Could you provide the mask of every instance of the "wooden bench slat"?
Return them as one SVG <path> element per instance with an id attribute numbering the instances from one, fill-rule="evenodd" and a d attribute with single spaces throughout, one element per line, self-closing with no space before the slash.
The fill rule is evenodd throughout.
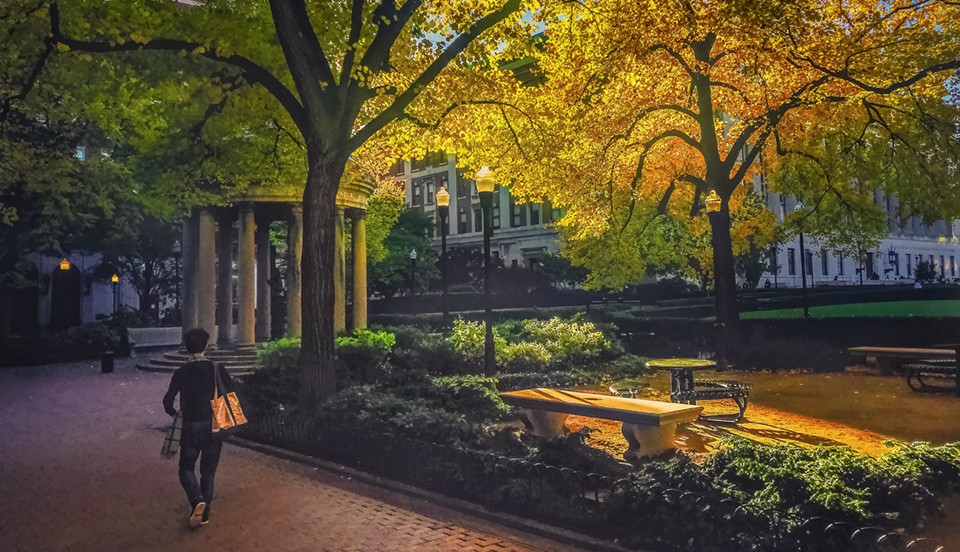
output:
<path id="1" fill-rule="evenodd" d="M 852 354 L 871 356 L 877 356 L 897 358 L 949 358 L 955 356 L 955 351 L 950 349 L 922 348 L 886 347 L 865 346 L 849 347 L 848 352 Z"/>

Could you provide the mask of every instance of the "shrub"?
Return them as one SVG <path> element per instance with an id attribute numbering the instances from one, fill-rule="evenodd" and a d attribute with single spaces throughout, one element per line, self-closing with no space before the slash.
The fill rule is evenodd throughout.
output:
<path id="1" fill-rule="evenodd" d="M 298 337 L 285 337 L 280 339 L 265 343 L 257 352 L 256 366 L 261 369 L 282 370 L 292 371 L 296 369 L 299 361 L 301 344 L 301 339 Z"/>
<path id="2" fill-rule="evenodd" d="M 484 354 L 485 336 L 485 325 L 481 322 L 474 322 L 468 321 L 458 318 L 454 322 L 452 331 L 449 340 L 456 350 L 469 357 L 482 359 Z M 495 350 L 498 358 L 502 353 L 506 345 L 505 339 L 499 335 L 495 327 L 493 330 Z"/>
<path id="3" fill-rule="evenodd" d="M 396 345 L 393 350 L 390 358 L 393 369 L 397 371 L 425 371 L 431 374 L 444 375 L 466 373 L 475 373 L 479 371 L 480 363 L 478 359 L 468 358 L 456 349 L 452 343 L 440 334 L 425 331 L 420 328 L 411 326 L 386 326 L 378 329 L 393 332 L 396 337 Z"/>
<path id="4" fill-rule="evenodd" d="M 391 370 L 387 360 L 396 342 L 395 334 L 385 331 L 373 331 L 365 329 L 359 329 L 349 335 L 338 337 L 335 343 L 339 364 L 338 382 L 343 386 L 358 383 L 373 383 Z"/>
<path id="5" fill-rule="evenodd" d="M 530 342 L 521 342 L 504 346 L 502 353 L 499 355 L 498 362 L 500 370 L 507 373 L 536 371 L 545 370 L 551 364 L 553 357 L 547 347 L 540 343 Z"/>
<path id="6" fill-rule="evenodd" d="M 523 325 L 523 332 L 527 340 L 542 344 L 551 354 L 556 361 L 581 361 L 599 358 L 603 354 L 612 350 L 612 342 L 592 322 L 566 321 L 555 317 L 545 321 L 537 320 L 524 320 Z"/>

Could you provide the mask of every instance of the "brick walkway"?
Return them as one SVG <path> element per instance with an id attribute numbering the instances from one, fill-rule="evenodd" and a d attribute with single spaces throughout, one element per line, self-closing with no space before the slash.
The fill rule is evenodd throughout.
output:
<path id="1" fill-rule="evenodd" d="M 270 550 L 291 551 L 384 551 L 508 550 L 575 551 L 572 547 L 524 533 L 385 490 L 226 444 L 217 477 L 217 492 L 211 523 L 193 532 L 186 528 L 187 505 L 176 476 L 176 461 L 160 458 L 161 428 L 170 421 L 159 403 L 170 376 L 136 371 L 129 360 L 121 360 L 115 374 L 99 374 L 99 365 L 92 362 L 0 369 L 0 550 L 5 552 L 70 551 Z"/>

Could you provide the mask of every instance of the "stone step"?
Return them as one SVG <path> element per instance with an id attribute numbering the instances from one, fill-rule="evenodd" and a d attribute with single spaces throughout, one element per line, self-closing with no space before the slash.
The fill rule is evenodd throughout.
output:
<path id="1" fill-rule="evenodd" d="M 256 359 L 256 355 L 221 355 L 223 356 L 208 357 L 208 359 L 214 362 L 219 363 L 241 362 L 244 363 L 255 363 Z M 162 358 L 171 362 L 184 363 L 188 362 L 190 358 L 189 356 L 176 353 L 165 353 Z"/>
<path id="2" fill-rule="evenodd" d="M 181 365 L 170 365 L 158 364 L 153 360 L 146 362 L 137 362 L 137 368 L 144 371 L 167 373 L 173 373 Z M 246 365 L 238 365 L 226 366 L 227 371 L 232 375 L 238 375 L 247 374 L 253 372 L 256 367 L 252 364 Z"/>
<path id="3" fill-rule="evenodd" d="M 152 364 L 159 366 L 171 366 L 175 368 L 186 364 L 186 360 L 175 360 L 167 358 L 153 358 L 148 361 Z M 255 362 L 252 360 L 228 360 L 210 359 L 216 364 L 225 366 L 229 368 L 236 366 L 254 366 Z"/>

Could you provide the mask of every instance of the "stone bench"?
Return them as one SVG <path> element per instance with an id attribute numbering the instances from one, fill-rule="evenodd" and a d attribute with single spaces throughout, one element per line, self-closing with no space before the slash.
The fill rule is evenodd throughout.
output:
<path id="1" fill-rule="evenodd" d="M 534 434 L 544 437 L 557 437 L 567 432 L 565 423 L 569 414 L 622 422 L 622 432 L 630 446 L 624 454 L 624 459 L 632 463 L 638 462 L 641 458 L 658 454 L 673 448 L 673 438 L 678 423 L 696 421 L 704 407 L 693 405 L 688 405 L 545 388 L 537 388 L 501 393 L 504 403 L 520 408 L 526 423 Z"/>

